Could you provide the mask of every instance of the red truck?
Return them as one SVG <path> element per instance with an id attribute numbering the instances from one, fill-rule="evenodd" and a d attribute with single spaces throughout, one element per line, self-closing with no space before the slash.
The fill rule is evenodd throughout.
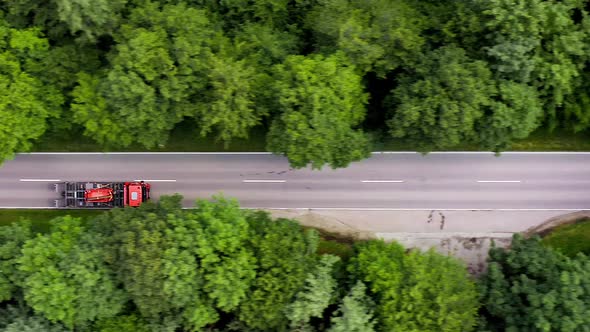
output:
<path id="1" fill-rule="evenodd" d="M 55 184 L 55 191 L 61 195 L 61 198 L 55 200 L 55 206 L 58 208 L 110 208 L 130 206 L 135 208 L 150 199 L 150 191 L 151 185 L 142 181 L 137 182 L 63 182 Z"/>

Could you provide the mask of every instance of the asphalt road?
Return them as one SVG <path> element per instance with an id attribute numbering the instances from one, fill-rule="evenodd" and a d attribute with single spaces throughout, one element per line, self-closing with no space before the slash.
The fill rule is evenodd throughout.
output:
<path id="1" fill-rule="evenodd" d="M 54 181 L 119 181 L 143 179 L 152 183 L 152 197 L 179 192 L 185 197 L 184 206 L 191 206 L 196 198 L 205 198 L 220 192 L 239 199 L 243 207 L 280 208 L 321 208 L 448 209 L 590 209 L 590 153 L 506 153 L 499 157 L 489 153 L 433 153 L 425 156 L 415 153 L 394 153 L 374 154 L 370 159 L 356 163 L 345 169 L 316 171 L 291 169 L 285 158 L 267 154 L 22 154 L 0 166 L 0 207 L 53 207 L 56 196 L 52 189 Z"/>

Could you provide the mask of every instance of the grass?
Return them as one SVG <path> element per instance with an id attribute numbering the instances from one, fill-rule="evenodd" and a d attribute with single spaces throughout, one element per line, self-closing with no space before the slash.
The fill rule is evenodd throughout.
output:
<path id="1" fill-rule="evenodd" d="M 532 133 L 525 139 L 517 140 L 506 150 L 513 151 L 590 151 L 590 130 L 577 133 L 562 129 L 558 129 L 551 131 L 545 128 L 540 128 Z M 374 150 L 381 151 L 416 151 L 417 149 L 415 144 L 409 141 L 401 139 L 394 139 L 388 137 L 377 143 Z M 447 151 L 478 151 L 485 150 L 477 145 L 468 143 L 463 143 L 458 145 L 444 150 Z"/>
<path id="2" fill-rule="evenodd" d="M 320 239 L 317 250 L 317 254 L 330 254 L 338 256 L 345 261 L 353 255 L 353 245 L 356 241 L 353 237 L 342 234 L 329 232 L 323 229 L 307 226 L 301 226 L 305 229 L 314 229 L 319 233 Z"/>
<path id="3" fill-rule="evenodd" d="M 104 212 L 103 210 L 72 210 L 36 209 L 0 209 L 0 226 L 8 225 L 14 222 L 18 222 L 22 219 L 26 219 L 31 221 L 33 225 L 33 229 L 37 232 L 46 233 L 49 229 L 49 221 L 57 217 L 68 215 L 74 217 L 78 217 L 86 219 L 100 214 Z"/>
<path id="4" fill-rule="evenodd" d="M 514 142 L 511 149 L 515 151 L 590 151 L 590 130 L 582 131 L 584 132 L 575 133 L 561 129 L 550 132 L 546 129 L 540 129 L 530 134 L 526 139 L 525 139 Z"/>
<path id="5" fill-rule="evenodd" d="M 318 254 L 330 254 L 338 256 L 344 260 L 346 260 L 353 255 L 352 243 L 340 242 L 336 240 L 321 238 L 317 250 Z"/>
<path id="6" fill-rule="evenodd" d="M 84 136 L 82 131 L 78 129 L 70 132 L 56 132 L 48 133 L 42 137 L 32 150 L 38 152 L 100 152 L 104 151 L 119 152 L 141 151 L 162 152 L 214 152 L 218 151 L 239 152 L 251 152 L 265 151 L 266 141 L 266 133 L 264 128 L 260 127 L 253 128 L 249 134 L 249 139 L 235 139 L 227 146 L 222 142 L 216 140 L 214 136 L 202 137 L 198 134 L 198 130 L 186 120 L 173 129 L 165 146 L 149 149 L 137 144 L 122 148 L 106 149 L 101 146 L 88 137 Z"/>
<path id="7" fill-rule="evenodd" d="M 590 219 L 583 219 L 573 224 L 567 225 L 559 226 L 554 229 L 547 235 L 542 240 L 544 244 L 557 250 L 568 256 L 572 257 L 579 253 L 583 253 L 590 256 Z"/>
<path id="8" fill-rule="evenodd" d="M 250 131 L 248 139 L 235 139 L 226 147 L 223 142 L 217 141 L 214 136 L 202 137 L 198 134 L 197 125 L 189 121 L 184 121 L 174 128 L 166 145 L 148 150 L 137 144 L 122 148 L 105 149 L 91 139 L 85 136 L 80 129 L 64 132 L 65 131 L 48 133 L 40 139 L 32 150 L 39 152 L 93 152 L 110 151 L 117 152 L 140 151 L 167 152 L 254 152 L 265 151 L 266 143 L 266 129 L 262 126 L 255 127 Z M 590 151 L 590 130 L 576 133 L 562 129 L 557 129 L 551 132 L 545 128 L 541 128 L 531 134 L 528 138 L 516 141 L 506 150 L 517 151 Z M 381 134 L 373 133 L 376 138 L 373 151 L 414 151 L 419 150 L 415 143 L 407 140 L 391 138 L 387 136 L 380 138 Z M 483 149 L 475 144 L 464 143 L 444 150 L 449 151 L 478 151 Z"/>

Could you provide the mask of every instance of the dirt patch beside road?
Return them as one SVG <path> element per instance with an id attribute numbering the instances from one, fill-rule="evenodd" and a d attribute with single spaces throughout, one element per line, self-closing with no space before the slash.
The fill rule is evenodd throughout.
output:
<path id="1" fill-rule="evenodd" d="M 406 247 L 419 249 L 425 251 L 433 248 L 440 253 L 450 255 L 460 259 L 465 262 L 470 273 L 474 275 L 479 275 L 485 271 L 487 267 L 487 257 L 489 249 L 494 245 L 497 247 L 506 248 L 511 244 L 512 233 L 386 233 L 377 235 L 387 241 L 396 241 Z"/>
<path id="2" fill-rule="evenodd" d="M 304 226 L 316 228 L 329 233 L 354 240 L 365 240 L 378 238 L 373 232 L 358 227 L 358 225 L 351 223 L 348 217 L 344 215 L 344 220 L 341 220 L 338 215 L 334 215 L 318 213 L 307 210 L 270 210 L 271 215 L 276 218 L 280 217 L 285 218 L 295 219 Z"/>
<path id="3" fill-rule="evenodd" d="M 488 251 L 493 242 L 497 247 L 506 247 L 510 245 L 512 234 L 517 233 L 541 232 L 546 228 L 554 227 L 555 223 L 578 219 L 585 214 L 590 214 L 590 210 L 572 213 L 565 211 L 488 211 L 475 210 L 471 211 L 446 210 L 442 211 L 380 211 L 316 210 L 312 209 L 294 210 L 269 210 L 274 217 L 282 217 L 295 219 L 305 226 L 317 228 L 326 232 L 357 240 L 381 238 L 385 240 L 395 240 L 407 247 L 425 250 L 433 248 L 442 253 L 452 255 L 464 261 L 473 274 L 479 274 L 485 270 Z"/>
<path id="4" fill-rule="evenodd" d="M 328 210 L 306 209 L 289 209 L 285 210 L 268 210 L 275 217 L 285 217 L 299 220 L 303 225 L 325 229 L 330 232 L 347 234 L 358 239 L 375 238 L 377 233 L 507 233 L 524 232 L 537 226 L 552 218 L 563 215 L 568 212 L 560 211 L 496 211 L 474 210 L 467 211 L 461 210 L 389 210 L 385 211 L 367 210 Z"/>
<path id="5" fill-rule="evenodd" d="M 536 226 L 535 226 L 528 229 L 523 233 L 527 236 L 538 235 L 543 236 L 551 232 L 552 229 L 558 226 L 572 224 L 584 219 L 590 219 L 590 210 L 585 210 L 556 216 Z"/>

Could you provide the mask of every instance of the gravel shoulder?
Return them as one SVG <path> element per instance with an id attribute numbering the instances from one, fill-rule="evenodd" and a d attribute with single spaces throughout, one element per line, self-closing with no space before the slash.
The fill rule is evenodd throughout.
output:
<path id="1" fill-rule="evenodd" d="M 432 248 L 442 253 L 454 256 L 464 261 L 472 274 L 476 275 L 485 271 L 487 253 L 493 242 L 498 247 L 506 247 L 510 245 L 512 235 L 517 232 L 529 235 L 539 230 L 546 230 L 549 225 L 554 226 L 562 221 L 566 222 L 585 215 L 590 215 L 590 211 L 573 212 L 556 210 L 548 211 L 468 211 L 447 210 L 419 211 L 355 211 L 306 209 L 308 210 L 268 210 L 275 217 L 282 217 L 295 219 L 305 226 L 318 228 L 324 231 L 359 240 L 380 238 L 389 241 L 395 240 L 407 247 L 425 250 Z"/>

